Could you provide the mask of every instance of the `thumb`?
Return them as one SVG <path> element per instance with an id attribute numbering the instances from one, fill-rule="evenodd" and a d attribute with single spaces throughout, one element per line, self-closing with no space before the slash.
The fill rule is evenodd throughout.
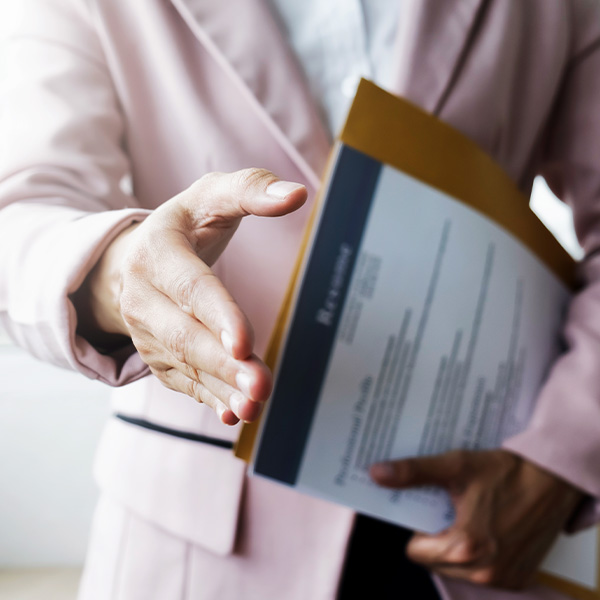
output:
<path id="1" fill-rule="evenodd" d="M 402 488 L 417 487 L 431 485 L 440 486 L 446 488 L 454 486 L 462 479 L 465 472 L 466 460 L 462 452 L 455 451 L 439 455 L 404 459 L 379 463 L 372 465 L 370 475 L 376 483 L 385 487 Z"/>
<path id="2" fill-rule="evenodd" d="M 480 531 L 476 526 L 470 529 L 463 529 L 457 526 L 453 526 L 437 534 L 415 533 L 409 542 L 406 549 L 407 555 L 411 560 L 427 565 L 443 564 L 472 564 L 494 555 L 494 542 L 484 531 Z"/>
<path id="3" fill-rule="evenodd" d="M 210 173 L 200 179 L 181 195 L 181 199 L 188 213 L 197 224 L 206 225 L 212 222 L 235 220 L 248 215 L 276 217 L 284 215 L 294 211 L 301 207 L 307 199 L 307 191 L 305 186 L 299 183 L 283 181 L 268 170 L 252 168 L 230 173 Z"/>

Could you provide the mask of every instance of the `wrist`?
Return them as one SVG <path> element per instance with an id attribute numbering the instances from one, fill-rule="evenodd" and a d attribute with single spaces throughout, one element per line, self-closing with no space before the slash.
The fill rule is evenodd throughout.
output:
<path id="1" fill-rule="evenodd" d="M 568 523 L 585 497 L 585 493 L 571 483 L 561 477 L 542 467 L 526 460 L 522 458 L 523 475 L 526 489 L 535 491 L 536 497 L 535 502 L 545 501 L 553 505 L 556 512 L 562 515 L 562 519 L 564 523 Z"/>
<path id="2" fill-rule="evenodd" d="M 121 283 L 121 266 L 125 255 L 130 243 L 130 236 L 140 223 L 135 223 L 119 234 L 106 249 L 97 263 L 90 272 L 82 285 L 72 297 L 76 309 L 78 320 L 78 334 L 83 336 L 94 345 L 113 349 L 130 342 L 128 329 L 122 317 L 120 307 Z"/>

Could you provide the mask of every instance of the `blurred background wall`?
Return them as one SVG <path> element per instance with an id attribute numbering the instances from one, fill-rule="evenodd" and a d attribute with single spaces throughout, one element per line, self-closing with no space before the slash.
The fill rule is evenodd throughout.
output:
<path id="1" fill-rule="evenodd" d="M 93 455 L 102 426 L 108 415 L 108 390 L 101 384 L 89 381 L 78 375 L 39 362 L 12 345 L 2 335 L 0 349 L 0 567 L 25 567 L 79 565 L 83 559 L 91 517 L 97 494 L 91 475 Z"/>

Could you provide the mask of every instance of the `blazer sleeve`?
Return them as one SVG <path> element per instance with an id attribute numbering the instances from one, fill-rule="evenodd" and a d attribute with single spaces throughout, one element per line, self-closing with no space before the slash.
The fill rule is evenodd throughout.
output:
<path id="1" fill-rule="evenodd" d="M 575 518 L 574 528 L 600 520 L 600 9 L 596 10 L 590 22 L 599 32 L 571 61 L 554 112 L 544 149 L 541 172 L 556 195 L 572 207 L 576 231 L 586 255 L 580 265 L 580 288 L 571 303 L 564 329 L 565 352 L 554 365 L 540 395 L 529 427 L 522 433 L 506 441 L 504 447 L 553 472 L 588 493 L 593 498 Z"/>
<path id="2" fill-rule="evenodd" d="M 101 48 L 83 2 L 64 0 L 19 0 L 8 14 L 0 14 L 4 30 L 0 52 L 3 63 L 0 84 L 0 323 L 14 340 L 40 359 L 78 371 L 112 385 L 123 385 L 149 372 L 132 346 L 117 355 L 104 355 L 76 334 L 77 317 L 69 295 L 76 291 L 111 240 L 131 223 L 142 220 L 150 213 L 121 185 L 129 173 L 129 163 L 123 148 L 124 126 L 117 98 Z"/>

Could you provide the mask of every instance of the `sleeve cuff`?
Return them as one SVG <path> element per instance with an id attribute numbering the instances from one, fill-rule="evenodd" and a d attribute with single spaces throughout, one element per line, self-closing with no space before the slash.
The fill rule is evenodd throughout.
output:
<path id="1" fill-rule="evenodd" d="M 8 295 L 2 318 L 11 337 L 39 359 L 80 372 L 90 378 L 99 380 L 113 386 L 124 385 L 145 375 L 149 372 L 131 345 L 128 350 L 105 355 L 82 338 L 76 335 L 77 317 L 70 295 L 79 288 L 106 248 L 118 234 L 133 223 L 143 221 L 152 211 L 141 209 L 126 209 L 91 213 L 64 206 L 13 206 L 9 228 L 18 231 L 26 227 L 28 244 L 16 249 L 6 271 Z"/>
<path id="2" fill-rule="evenodd" d="M 90 244 L 82 262 L 68 274 L 65 301 L 67 305 L 69 342 L 71 358 L 76 369 L 93 378 L 112 386 L 121 386 L 132 382 L 150 373 L 148 366 L 141 360 L 132 343 L 109 354 L 102 352 L 76 333 L 77 325 L 77 317 L 74 305 L 68 296 L 78 289 L 110 243 L 124 230 L 135 222 L 143 221 L 151 211 L 141 210 L 122 210 L 98 215 L 90 215 L 82 220 L 83 227 L 88 230 Z M 98 216 L 105 216 L 101 223 Z"/>

